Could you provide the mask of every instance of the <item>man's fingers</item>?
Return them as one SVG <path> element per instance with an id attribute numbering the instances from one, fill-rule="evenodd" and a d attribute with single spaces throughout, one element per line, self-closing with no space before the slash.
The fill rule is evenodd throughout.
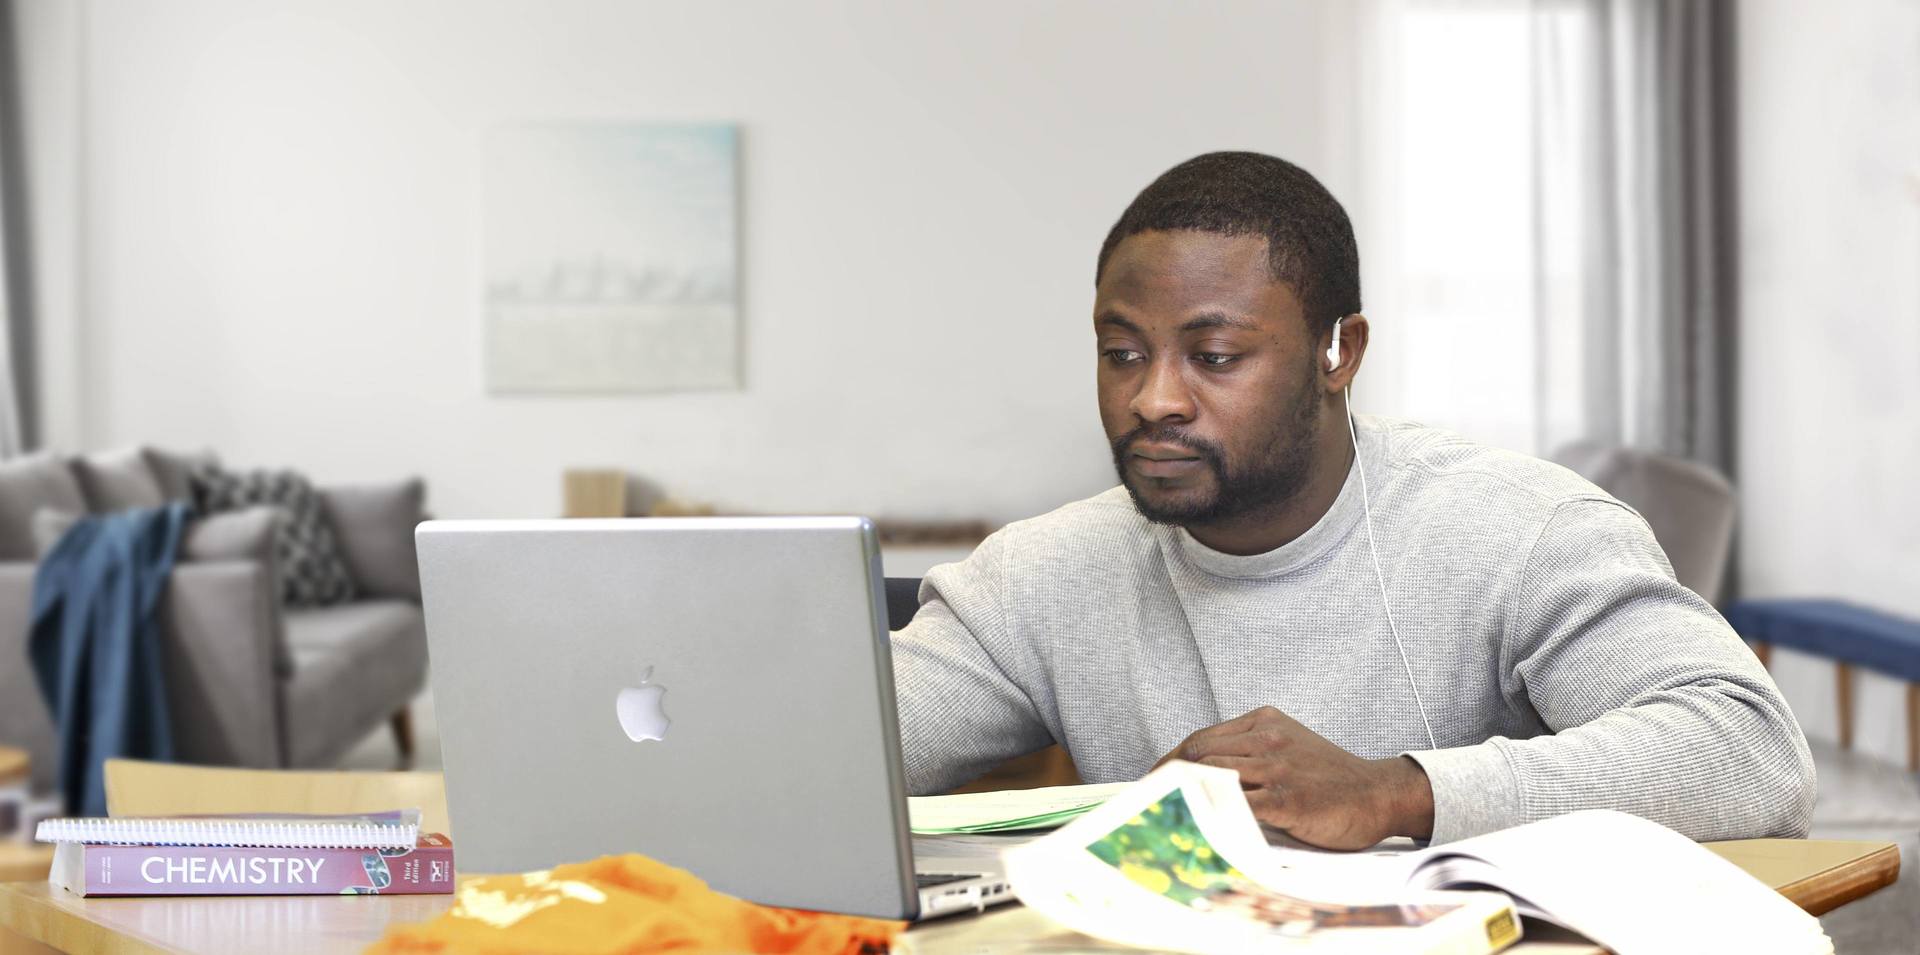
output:
<path id="1" fill-rule="evenodd" d="M 1202 748 L 1204 742 L 1219 734 L 1225 724 L 1221 724 L 1196 731 L 1185 738 L 1155 764 L 1156 769 L 1172 760 L 1178 759 L 1193 761 L 1209 750 Z"/>
<path id="2" fill-rule="evenodd" d="M 1281 713 L 1276 708 L 1269 706 L 1263 706 L 1250 711 L 1235 718 L 1216 725 L 1211 729 L 1220 730 L 1243 730 L 1269 718 L 1274 714 Z"/>
<path id="3" fill-rule="evenodd" d="M 1196 731 L 1155 764 L 1155 769 L 1174 758 L 1198 762 L 1210 756 L 1256 756 L 1272 750 L 1275 739 L 1283 739 L 1290 735 L 1289 728 L 1300 725 L 1272 706 L 1264 706 L 1219 724 Z"/>
<path id="4" fill-rule="evenodd" d="M 1218 732 L 1228 734 L 1247 732 L 1266 727 L 1272 727 L 1276 725 L 1297 724 L 1282 711 L 1269 705 L 1256 708 L 1235 718 L 1216 725 L 1203 732 Z"/>
<path id="5" fill-rule="evenodd" d="M 1181 745 L 1175 755 L 1194 762 L 1211 755 L 1274 756 L 1306 737 L 1310 738 L 1312 732 L 1274 710 L 1272 715 L 1237 725 L 1228 723 L 1197 733 Z"/>
<path id="6" fill-rule="evenodd" d="M 1259 754 L 1258 738 L 1250 727 L 1228 733 L 1224 725 L 1197 733 L 1181 744 L 1173 754 L 1176 758 L 1199 762 L 1210 756 L 1253 756 Z"/>
<path id="7" fill-rule="evenodd" d="M 1227 755 L 1213 755 L 1193 761 L 1203 765 L 1232 770 L 1239 774 L 1243 789 L 1252 789 L 1267 785 L 1264 761 L 1252 757 Z"/>
<path id="8" fill-rule="evenodd" d="M 1194 761 L 1208 755 L 1252 755 L 1258 751 L 1253 748 L 1253 737 L 1271 725 L 1271 715 L 1279 712 L 1267 707 L 1196 732 L 1188 737 L 1175 752 L 1179 757 Z"/>
<path id="9" fill-rule="evenodd" d="M 1257 820 L 1264 825 L 1282 829 L 1289 829 L 1294 821 L 1291 809 L 1282 790 L 1277 787 L 1262 787 L 1246 791 L 1247 802 Z"/>
<path id="10" fill-rule="evenodd" d="M 1280 846 L 1299 849 L 1318 849 L 1322 848 L 1295 837 L 1285 829 L 1261 823 L 1262 834 L 1270 845 Z"/>

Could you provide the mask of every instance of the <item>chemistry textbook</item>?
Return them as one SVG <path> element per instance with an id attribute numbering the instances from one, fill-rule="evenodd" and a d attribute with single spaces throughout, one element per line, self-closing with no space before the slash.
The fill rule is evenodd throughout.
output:
<path id="1" fill-rule="evenodd" d="M 248 815 L 204 817 L 59 819 L 41 823 L 36 839 L 57 844 L 48 882 L 80 896 L 388 894 L 452 893 L 454 886 L 452 844 L 445 835 L 420 832 L 417 809 L 358 815 Z"/>

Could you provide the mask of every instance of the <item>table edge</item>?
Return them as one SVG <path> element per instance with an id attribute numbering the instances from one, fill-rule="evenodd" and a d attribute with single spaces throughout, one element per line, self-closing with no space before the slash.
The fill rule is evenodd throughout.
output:
<path id="1" fill-rule="evenodd" d="M 1820 916 L 1873 893 L 1897 881 L 1901 867 L 1901 853 L 1896 843 L 1880 842 L 1868 854 L 1835 864 L 1774 889 L 1810 915 Z M 52 895 L 26 891 L 26 887 L 47 888 L 47 882 L 33 880 L 20 882 L 0 882 L 0 926 L 24 937 L 63 950 L 83 949 L 94 950 L 103 927 L 80 912 L 60 905 Z M 180 951 L 155 940 L 113 929 L 110 938 L 112 955 L 183 955 Z M 1833 881 L 1838 870 L 1854 870 Z"/>
<path id="2" fill-rule="evenodd" d="M 101 950 L 92 943 L 105 931 L 104 927 L 58 905 L 51 895 L 37 895 L 21 890 L 26 886 L 46 887 L 45 881 L 0 882 L 0 927 L 26 938 L 62 951 Z M 110 935 L 113 943 L 105 949 L 116 955 L 183 955 L 179 950 L 163 946 L 150 939 L 113 928 Z"/>
<path id="3" fill-rule="evenodd" d="M 1898 880 L 1901 867 L 1901 854 L 1896 843 L 1885 843 L 1865 857 L 1841 863 L 1777 888 L 1779 892 L 1811 915 L 1820 916 L 1893 884 Z M 1859 869 L 1836 882 L 1828 881 L 1840 869 Z"/>

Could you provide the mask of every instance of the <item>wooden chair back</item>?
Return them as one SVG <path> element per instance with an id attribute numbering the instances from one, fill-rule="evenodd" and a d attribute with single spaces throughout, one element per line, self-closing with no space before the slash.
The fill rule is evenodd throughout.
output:
<path id="1" fill-rule="evenodd" d="M 443 776 L 436 772 L 312 771 L 268 770 L 189 766 L 110 758 L 105 764 L 105 786 L 110 816 L 202 815 L 228 813 L 347 813 L 420 808 L 423 831 L 452 835 L 448 819 Z"/>

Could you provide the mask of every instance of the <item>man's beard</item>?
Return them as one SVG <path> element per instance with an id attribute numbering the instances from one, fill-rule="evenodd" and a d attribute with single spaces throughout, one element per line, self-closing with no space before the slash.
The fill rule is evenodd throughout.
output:
<path id="1" fill-rule="evenodd" d="M 1151 522 L 1189 527 L 1210 527 L 1273 509 L 1294 497 L 1305 486 L 1313 460 L 1313 442 L 1322 405 L 1311 375 L 1275 419 L 1271 431 L 1254 444 L 1258 449 L 1246 463 L 1229 471 L 1223 450 L 1216 444 L 1186 433 L 1177 426 L 1152 428 L 1144 424 L 1112 442 L 1115 466 L 1138 511 Z M 1160 504 L 1149 503 L 1135 482 L 1149 480 L 1132 476 L 1127 466 L 1130 446 L 1139 441 L 1177 445 L 1191 451 L 1214 475 L 1214 489 L 1212 495 Z"/>

